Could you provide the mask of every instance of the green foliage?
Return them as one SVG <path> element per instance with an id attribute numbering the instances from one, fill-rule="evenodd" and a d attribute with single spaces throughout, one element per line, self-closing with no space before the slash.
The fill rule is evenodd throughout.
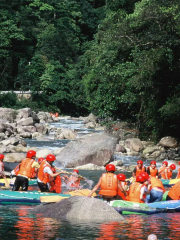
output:
<path id="1" fill-rule="evenodd" d="M 12 107 L 16 106 L 18 99 L 17 100 L 17 95 L 15 93 L 11 92 L 10 92 L 6 94 L 4 94 L 0 93 L 0 107 L 9 108 L 14 108 Z"/>

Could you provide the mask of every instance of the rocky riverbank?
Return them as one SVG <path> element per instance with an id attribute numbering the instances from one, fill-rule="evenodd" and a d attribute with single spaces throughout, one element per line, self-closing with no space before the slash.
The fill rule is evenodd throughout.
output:
<path id="1" fill-rule="evenodd" d="M 98 118 L 92 114 L 85 118 L 81 117 L 77 119 L 69 116 L 63 117 L 65 116 L 53 117 L 50 113 L 44 112 L 35 113 L 29 108 L 27 108 L 16 110 L 5 108 L 0 108 L 0 152 L 5 155 L 5 162 L 19 162 L 24 158 L 26 153 L 30 148 L 27 147 L 26 140 L 30 138 L 42 141 L 47 139 L 47 134 L 54 133 L 53 135 L 54 139 L 66 139 L 70 140 L 64 148 L 59 148 L 53 151 L 48 149 L 31 148 L 37 151 L 37 157 L 46 157 L 47 154 L 51 153 L 56 154 L 58 166 L 69 168 L 75 168 L 92 170 L 97 169 L 104 169 L 104 165 L 114 160 L 114 155 L 125 156 L 136 156 L 143 159 L 151 159 L 159 161 L 166 159 L 177 161 L 180 161 L 180 155 L 179 144 L 176 139 L 170 136 L 163 137 L 157 144 L 149 141 L 141 141 L 138 137 L 138 131 L 135 129 L 129 129 L 128 123 L 121 123 L 118 127 L 114 126 L 110 132 L 108 128 L 105 128 L 98 123 Z M 98 132 L 89 134 L 79 137 L 75 129 L 62 128 L 58 128 L 50 126 L 49 123 L 58 122 L 64 118 L 74 120 L 82 120 L 85 128 L 98 130 Z M 124 167 L 121 161 L 115 161 L 118 170 L 130 170 L 132 169 Z"/>

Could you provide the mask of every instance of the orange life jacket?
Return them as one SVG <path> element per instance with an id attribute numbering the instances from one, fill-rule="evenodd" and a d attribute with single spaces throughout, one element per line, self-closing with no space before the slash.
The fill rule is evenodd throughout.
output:
<path id="1" fill-rule="evenodd" d="M 178 182 L 173 186 L 171 188 L 168 193 L 168 195 L 171 199 L 176 200 L 180 200 L 180 181 Z"/>
<path id="2" fill-rule="evenodd" d="M 14 172 L 16 176 L 17 176 L 19 172 L 20 169 L 20 165 L 22 164 L 19 164 L 15 167 Z"/>
<path id="3" fill-rule="evenodd" d="M 165 170 L 161 173 L 161 177 L 162 179 L 171 179 L 172 175 L 172 169 L 171 171 L 170 167 L 168 167 L 164 168 L 167 170 L 167 178 L 166 178 L 165 171 Z"/>
<path id="4" fill-rule="evenodd" d="M 135 182 L 131 184 L 130 187 L 129 192 L 129 196 L 125 197 L 127 198 L 127 201 L 137 202 L 139 203 L 143 203 L 145 202 L 140 199 L 140 193 L 141 195 L 140 191 L 143 186 L 144 185 L 138 182 Z M 145 196 L 144 197 L 145 199 Z"/>
<path id="5" fill-rule="evenodd" d="M 159 170 L 159 176 L 161 176 L 161 178 L 165 179 L 165 171 L 166 167 L 162 166 L 161 166 Z"/>
<path id="6" fill-rule="evenodd" d="M 126 200 L 126 196 L 125 196 L 124 192 L 122 192 L 118 187 L 118 195 L 123 199 L 121 200 Z M 127 185 L 127 183 L 122 181 L 119 181 L 120 184 L 123 189 L 124 189 L 125 185 Z"/>
<path id="7" fill-rule="evenodd" d="M 151 185 L 151 189 L 153 189 L 155 187 L 161 188 L 163 191 L 164 193 L 165 191 L 165 189 L 163 185 L 161 180 L 160 180 L 155 177 L 151 177 L 150 179 Z"/>
<path id="8" fill-rule="evenodd" d="M 156 176 L 158 172 L 157 168 L 153 169 L 150 165 L 148 168 L 150 173 L 150 176 L 155 177 L 156 177 Z"/>
<path id="9" fill-rule="evenodd" d="M 45 167 L 49 167 L 51 170 L 51 166 L 45 161 L 47 160 L 45 160 L 41 162 L 38 174 L 38 177 L 40 180 L 41 181 L 45 184 L 48 184 L 46 183 L 50 182 L 50 178 L 48 173 L 44 173 L 44 169 Z"/>
<path id="10" fill-rule="evenodd" d="M 31 167 L 32 163 L 36 160 L 29 158 L 25 158 L 27 159 L 22 160 L 18 175 L 20 175 L 30 178 L 32 175 L 33 168 Z"/>
<path id="11" fill-rule="evenodd" d="M 50 183 L 50 190 L 49 188 L 50 192 L 61 193 L 61 179 L 59 175 L 51 182 Z"/>
<path id="12" fill-rule="evenodd" d="M 179 179 L 180 177 L 180 167 L 178 170 L 177 179 Z"/>
<path id="13" fill-rule="evenodd" d="M 136 168 L 136 176 L 140 175 L 141 172 L 146 172 L 146 170 L 144 166 L 142 166 L 141 170 L 138 166 L 134 167 Z"/>
<path id="14" fill-rule="evenodd" d="M 103 173 L 102 175 L 101 184 L 100 186 L 101 190 L 99 192 L 100 195 L 111 197 L 116 196 L 118 192 L 118 188 L 117 177 L 114 173 L 110 173 L 110 172 L 108 173 Z"/>

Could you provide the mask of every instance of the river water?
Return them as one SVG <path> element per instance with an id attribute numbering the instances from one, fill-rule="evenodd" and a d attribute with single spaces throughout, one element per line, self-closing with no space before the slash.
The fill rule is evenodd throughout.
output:
<path id="1" fill-rule="evenodd" d="M 87 222 L 80 222 L 74 221 L 70 222 L 49 218 L 42 218 L 29 214 L 29 210 L 35 206 L 13 205 L 8 206 L 2 205 L 0 208 L 0 239 L 24 239 L 28 240 L 33 239 L 53 239 L 51 240 L 86 239 L 113 240 L 120 239 L 145 240 L 149 234 L 153 233 L 157 235 L 159 240 L 164 239 L 171 239 L 176 240 L 180 239 L 180 213 L 165 213 L 152 215 L 148 216 L 144 215 L 132 215 L 124 216 L 124 221 L 118 222 L 104 222 L 106 223 L 96 222 L 91 223 Z M 54 150 L 59 147 L 66 145 L 67 141 L 65 140 L 54 140 L 43 142 L 38 142 L 33 140 L 28 142 L 28 146 L 35 146 L 41 148 L 48 148 Z M 78 134 L 85 134 L 89 132 L 86 129 L 82 130 L 81 127 L 82 123 L 78 121 L 63 121 L 52 125 L 60 127 L 62 123 L 64 126 L 75 127 L 80 133 Z M 96 184 L 102 172 L 103 171 L 91 171 L 81 170 L 80 174 L 91 180 Z M 129 164 L 136 162 L 137 158 L 131 157 L 127 157 L 121 160 Z M 131 177 L 131 173 L 125 173 L 127 177 Z M 53 138 L 53 133 L 48 137 Z"/>

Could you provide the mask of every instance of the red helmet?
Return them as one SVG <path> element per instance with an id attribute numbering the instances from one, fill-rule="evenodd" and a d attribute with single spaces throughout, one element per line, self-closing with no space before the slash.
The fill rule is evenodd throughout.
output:
<path id="1" fill-rule="evenodd" d="M 0 160 L 4 159 L 4 155 L 2 154 L 0 154 Z"/>
<path id="2" fill-rule="evenodd" d="M 155 165 L 156 165 L 156 161 L 151 161 L 150 164 Z"/>
<path id="3" fill-rule="evenodd" d="M 168 162 L 167 161 L 163 161 L 162 164 L 166 164 L 164 165 L 168 166 Z"/>
<path id="4" fill-rule="evenodd" d="M 124 174 L 118 174 L 117 177 L 117 179 L 121 181 L 125 181 L 126 177 Z"/>
<path id="5" fill-rule="evenodd" d="M 39 165 L 43 160 L 46 160 L 44 158 L 40 157 L 38 160 Z"/>
<path id="6" fill-rule="evenodd" d="M 136 177 L 136 182 L 143 182 L 141 183 L 145 182 L 146 179 L 143 177 L 145 176 L 139 175 L 137 176 Z"/>
<path id="7" fill-rule="evenodd" d="M 29 158 L 35 157 L 36 155 L 36 151 L 32 150 L 29 150 L 27 153 L 26 157 Z"/>
<path id="8" fill-rule="evenodd" d="M 106 170 L 109 171 L 116 171 L 116 169 L 114 165 L 113 164 L 110 164 L 106 165 Z"/>
<path id="9" fill-rule="evenodd" d="M 142 160 L 138 160 L 137 163 L 138 164 L 142 164 L 143 166 L 143 161 Z"/>
<path id="10" fill-rule="evenodd" d="M 174 170 L 176 169 L 176 165 L 175 164 L 171 164 L 170 167 L 173 171 Z"/>
<path id="11" fill-rule="evenodd" d="M 46 158 L 46 160 L 51 162 L 56 160 L 56 159 L 55 155 L 51 154 L 48 154 Z"/>
<path id="12" fill-rule="evenodd" d="M 75 172 L 79 174 L 79 170 L 78 169 L 74 169 L 73 172 Z"/>
<path id="13" fill-rule="evenodd" d="M 149 176 L 147 172 L 141 172 L 140 175 L 144 177 L 145 180 L 148 180 L 149 178 Z"/>

